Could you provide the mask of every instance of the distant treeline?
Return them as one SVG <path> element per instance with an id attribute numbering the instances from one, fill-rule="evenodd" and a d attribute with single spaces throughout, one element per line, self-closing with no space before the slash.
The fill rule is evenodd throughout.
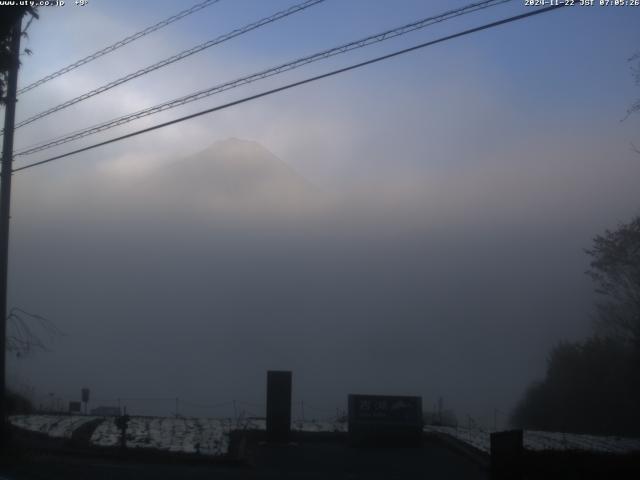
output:
<path id="1" fill-rule="evenodd" d="M 591 336 L 583 342 L 562 342 L 553 348 L 549 356 L 546 378 L 530 387 L 512 414 L 511 422 L 515 427 L 531 429 L 612 435 L 640 436 L 640 216 L 614 230 L 595 238 L 592 249 L 585 252 L 591 257 L 591 268 L 587 273 L 594 281 L 599 298 L 597 306 L 597 319 Z"/>

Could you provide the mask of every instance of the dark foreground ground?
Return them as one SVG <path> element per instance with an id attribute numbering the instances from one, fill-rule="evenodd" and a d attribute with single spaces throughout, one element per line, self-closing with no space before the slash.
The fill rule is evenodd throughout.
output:
<path id="1" fill-rule="evenodd" d="M 192 454 L 175 454 L 150 449 L 90 448 L 85 438 L 66 440 L 54 439 L 38 434 L 22 432 L 13 435 L 10 449 L 0 452 L 0 480 L 85 480 L 120 479 L 124 480 L 231 479 L 438 479 L 473 479 L 505 478 L 498 469 L 491 477 L 488 456 L 450 437 L 437 435 L 424 435 L 421 446 L 406 448 L 375 447 L 363 448 L 349 447 L 346 434 L 322 433 L 295 433 L 291 443 L 286 445 L 270 445 L 265 443 L 265 431 L 238 431 L 232 432 L 229 456 L 217 458 Z M 640 479 L 640 453 L 621 456 L 577 452 L 525 452 L 519 464 L 520 476 L 507 475 L 507 478 L 520 478 L 530 480 L 557 478 L 573 480 L 608 479 Z"/>
<path id="2" fill-rule="evenodd" d="M 258 442 L 247 445 L 242 462 L 217 464 L 125 459 L 31 452 L 13 460 L 11 464 L 0 468 L 0 479 L 23 480 L 85 480 L 120 479 L 124 480 L 231 479 L 265 479 L 286 478 L 309 479 L 409 479 L 418 478 L 441 479 L 486 479 L 490 476 L 479 464 L 437 442 L 425 441 L 422 447 L 401 449 L 387 448 L 349 448 L 345 442 L 313 441 L 287 446 L 267 446 Z"/>

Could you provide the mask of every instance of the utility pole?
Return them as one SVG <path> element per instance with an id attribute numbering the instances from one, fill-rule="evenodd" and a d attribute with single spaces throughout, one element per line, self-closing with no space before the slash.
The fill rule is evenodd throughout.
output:
<path id="1" fill-rule="evenodd" d="M 7 424 L 8 416 L 6 400 L 6 341 L 7 319 L 7 290 L 9 231 L 11 184 L 15 112 L 17 97 L 17 81 L 19 65 L 20 38 L 21 34 L 22 15 L 18 15 L 12 28 L 11 43 L 11 65 L 8 73 L 5 103 L 5 114 L 0 186 L 0 313 L 2 317 L 0 323 L 0 426 L 2 438 L 0 440 L 4 446 L 8 429 Z"/>

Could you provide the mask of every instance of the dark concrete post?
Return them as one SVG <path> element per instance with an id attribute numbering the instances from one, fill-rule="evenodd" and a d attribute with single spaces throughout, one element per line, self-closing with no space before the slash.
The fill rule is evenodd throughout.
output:
<path id="1" fill-rule="evenodd" d="M 267 440 L 270 442 L 286 442 L 290 440 L 291 419 L 292 371 L 267 371 L 267 410 L 266 414 L 267 420 Z"/>
<path id="2" fill-rule="evenodd" d="M 491 460 L 491 467 L 493 478 L 502 479 L 518 479 L 522 477 L 523 463 L 523 430 L 514 430 L 512 431 L 496 432 L 491 434 L 490 438 Z"/>
<path id="3" fill-rule="evenodd" d="M 130 421 L 130 416 L 126 414 L 126 410 L 124 414 L 116 418 L 115 421 L 116 426 L 120 429 L 120 446 L 122 450 L 126 449 L 126 442 L 128 422 Z"/>

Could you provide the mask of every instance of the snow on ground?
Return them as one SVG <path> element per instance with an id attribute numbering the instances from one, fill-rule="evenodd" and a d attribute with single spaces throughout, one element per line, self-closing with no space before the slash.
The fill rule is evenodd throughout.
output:
<path id="1" fill-rule="evenodd" d="M 640 451 L 640 439 L 636 439 L 613 436 L 601 436 L 585 435 L 553 432 L 531 431 L 525 431 L 523 440 L 525 448 L 536 451 L 545 450 L 577 450 L 594 451 L 621 454 Z"/>
<path id="2" fill-rule="evenodd" d="M 56 438 L 71 438 L 72 433 L 83 424 L 101 417 L 91 416 L 78 416 L 56 415 L 16 415 L 10 417 L 10 422 L 15 426 L 26 430 L 43 433 Z"/>
<path id="3" fill-rule="evenodd" d="M 292 429 L 294 430 L 308 432 L 342 432 L 346 433 L 348 430 L 346 422 L 338 422 L 316 421 L 293 421 L 292 424 Z"/>
<path id="4" fill-rule="evenodd" d="M 229 419 L 199 418 L 140 417 L 133 416 L 128 423 L 126 445 L 131 448 L 149 448 L 176 452 L 195 453 L 199 452 L 206 455 L 223 455 L 227 453 L 229 445 L 229 433 L 234 430 L 266 430 L 266 420 L 259 418 L 243 418 L 236 421 Z M 15 426 L 29 430 L 44 433 L 54 437 L 70 438 L 74 430 L 87 422 L 101 417 L 89 416 L 32 415 L 11 416 L 11 421 Z M 111 447 L 120 445 L 120 431 L 116 425 L 114 417 L 106 417 L 93 433 L 90 440 L 93 445 Z M 307 421 L 296 421 L 291 425 L 294 430 L 310 432 L 347 432 L 346 423 Z"/>
<path id="5" fill-rule="evenodd" d="M 175 452 L 198 453 L 217 456 L 226 454 L 229 446 L 229 433 L 234 430 L 244 430 L 253 429 L 264 430 L 266 427 L 264 419 L 241 419 L 237 421 L 230 419 L 197 418 L 143 417 L 131 417 L 127 429 L 127 446 L 133 448 L 151 448 Z M 120 432 L 115 423 L 115 418 L 108 418 L 95 430 L 91 438 L 91 443 L 100 446 L 117 446 L 120 442 Z"/>
<path id="6" fill-rule="evenodd" d="M 90 441 L 92 444 L 100 446 L 114 446 L 119 444 L 120 432 L 115 423 L 115 417 L 110 417 L 105 419 L 94 431 L 91 436 Z"/>
<path id="7" fill-rule="evenodd" d="M 260 418 L 254 418 L 248 417 L 250 418 L 239 419 L 237 426 L 235 429 L 240 430 L 266 430 L 266 419 Z"/>
<path id="8" fill-rule="evenodd" d="M 198 453 L 215 456 L 227 454 L 229 445 L 229 433 L 234 430 L 265 430 L 265 419 L 255 418 L 244 418 L 239 420 L 207 418 L 134 417 L 130 419 L 127 430 L 127 446 L 133 448 L 150 448 L 175 452 Z M 594 451 L 610 453 L 626 453 L 640 450 L 640 439 L 634 439 L 611 436 L 598 436 L 536 431 L 525 431 L 523 436 L 524 448 L 532 451 L 555 450 L 573 450 Z M 45 415 L 19 415 L 10 417 L 11 423 L 17 427 L 59 438 L 71 438 L 72 433 L 84 423 L 103 417 L 89 416 Z M 444 434 L 452 437 L 488 454 L 490 450 L 490 433 L 482 430 L 439 426 L 425 426 L 424 431 L 428 433 Z M 95 430 L 91 437 L 91 443 L 98 446 L 117 446 L 120 442 L 120 432 L 115 423 L 115 417 L 107 417 Z M 308 432 L 348 432 L 347 424 L 328 421 L 293 421 L 292 426 L 293 430 Z"/>
<path id="9" fill-rule="evenodd" d="M 486 453 L 490 453 L 490 440 L 489 433 L 482 430 L 451 427 L 441 426 L 424 426 L 423 431 L 427 433 L 432 433 L 445 434 L 474 447 L 479 450 Z"/>
<path id="10" fill-rule="evenodd" d="M 636 439 L 613 436 L 599 436 L 554 432 L 532 431 L 524 431 L 523 436 L 524 448 L 531 451 L 558 450 L 576 450 L 611 453 L 621 454 L 640 451 L 640 439 Z M 449 427 L 425 426 L 424 432 L 447 434 L 486 453 L 490 453 L 490 432 L 474 429 Z"/>
<path id="11" fill-rule="evenodd" d="M 199 452 L 206 455 L 223 455 L 228 451 L 229 432 L 236 428 L 236 423 L 230 419 L 192 418 L 142 417 L 131 417 L 127 429 L 127 447 L 134 448 L 150 448 L 175 452 L 195 453 Z M 91 443 L 101 446 L 115 446 L 120 444 L 120 433 L 113 417 L 104 421 L 94 432 L 91 438 Z"/>

